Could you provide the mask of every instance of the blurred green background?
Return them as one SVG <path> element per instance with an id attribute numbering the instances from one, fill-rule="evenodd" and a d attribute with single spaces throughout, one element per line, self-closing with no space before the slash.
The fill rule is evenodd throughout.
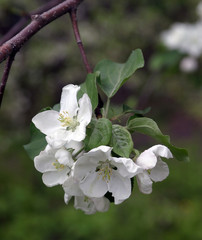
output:
<path id="1" fill-rule="evenodd" d="M 152 195 L 142 195 L 135 184 L 132 196 L 122 204 L 117 206 L 112 205 L 107 213 L 98 213 L 89 217 L 80 211 L 75 210 L 72 203 L 66 206 L 63 200 L 63 190 L 59 187 L 48 188 L 41 182 L 41 174 L 37 172 L 23 149 L 23 145 L 29 142 L 29 125 L 33 116 L 43 108 L 59 102 L 62 87 L 69 83 L 79 84 L 85 80 L 86 74 L 75 42 L 70 23 L 69 16 L 64 16 L 44 28 L 25 45 L 15 59 L 9 79 L 0 114 L 0 240 L 24 240 L 91 239 L 100 240 L 127 239 L 160 240 L 165 239 L 202 240 L 202 234 L 202 158 L 201 138 L 202 134 L 202 58 L 198 58 L 199 66 L 197 71 L 188 74 L 180 71 L 179 63 L 183 56 L 177 52 L 167 50 L 159 40 L 159 36 L 162 31 L 167 29 L 175 22 L 193 22 L 197 21 L 196 8 L 199 0 L 125 0 L 111 1 L 105 0 L 99 1 L 85 0 L 79 9 L 79 25 L 82 37 L 90 63 L 94 66 L 99 61 L 104 58 L 110 59 L 117 62 L 124 62 L 133 49 L 141 48 L 145 58 L 145 67 L 136 73 L 111 101 L 115 104 L 120 104 L 124 102 L 139 109 L 151 107 L 151 111 L 147 115 L 155 120 L 159 125 L 163 133 L 171 136 L 172 143 L 180 147 L 186 147 L 190 153 L 191 162 L 187 163 L 168 160 L 171 175 L 163 182 L 154 184 Z M 40 0 L 35 1 L 18 0 L 0 0 L 0 38 L 20 19 L 24 11 L 32 11 L 47 1 Z M 135 134 L 134 139 L 135 147 L 143 150 L 155 144 L 151 139 Z M 2 75 L 5 63 L 1 63 L 0 68 L 0 74 Z"/>

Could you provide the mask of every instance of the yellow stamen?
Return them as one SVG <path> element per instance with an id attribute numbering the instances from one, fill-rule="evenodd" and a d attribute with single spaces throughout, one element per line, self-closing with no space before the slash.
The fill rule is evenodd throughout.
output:
<path id="1" fill-rule="evenodd" d="M 109 182 L 112 174 L 112 168 L 110 164 L 111 163 L 106 162 L 108 163 L 104 163 L 100 165 L 101 166 L 97 168 L 99 177 L 102 176 L 102 180 L 105 181 Z"/>
<path id="2" fill-rule="evenodd" d="M 72 120 L 69 116 L 67 111 L 63 111 L 63 113 L 60 113 L 59 116 L 58 120 L 62 123 L 62 127 L 67 127 L 71 124 Z"/>
<path id="3" fill-rule="evenodd" d="M 58 170 L 63 170 L 65 166 L 64 165 L 59 163 L 57 159 L 54 163 L 51 164 Z"/>

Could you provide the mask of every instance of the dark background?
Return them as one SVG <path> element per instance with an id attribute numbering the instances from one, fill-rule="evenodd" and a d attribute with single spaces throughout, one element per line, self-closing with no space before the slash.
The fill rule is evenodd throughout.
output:
<path id="1" fill-rule="evenodd" d="M 61 88 L 65 85 L 71 83 L 79 84 L 85 80 L 86 73 L 73 36 L 69 16 L 64 16 L 44 28 L 27 43 L 16 56 L 11 72 L 0 112 L 0 240 L 20 240 L 93 239 L 97 240 L 106 239 L 133 239 L 156 240 L 169 239 L 198 240 L 202 239 L 202 208 L 201 204 L 202 190 L 201 172 L 202 168 L 201 156 L 202 152 L 201 144 L 202 128 L 202 72 L 201 68 L 202 58 L 198 59 L 199 67 L 197 71 L 188 74 L 180 71 L 179 63 L 183 55 L 177 52 L 171 52 L 164 47 L 160 41 L 160 33 L 168 28 L 175 22 L 197 22 L 196 7 L 199 0 L 128 0 L 110 1 L 106 0 L 98 1 L 85 0 L 79 9 L 79 25 L 83 41 L 89 60 L 93 68 L 100 59 L 106 58 L 118 62 L 125 62 L 131 51 L 137 48 L 141 48 L 145 58 L 145 67 L 137 72 L 117 94 L 112 100 L 113 104 L 118 105 L 125 102 L 132 107 L 140 109 L 151 107 L 151 111 L 146 115 L 157 121 L 163 133 L 171 135 L 171 142 L 177 146 L 187 148 L 191 159 L 189 163 L 167 160 L 171 175 L 163 182 L 154 184 L 152 195 L 142 195 L 135 184 L 133 195 L 122 204 L 117 206 L 112 205 L 107 213 L 98 213 L 89 217 L 80 211 L 74 210 L 72 201 L 67 207 L 63 200 L 63 191 L 61 187 L 48 188 L 41 182 L 41 174 L 36 171 L 33 164 L 24 151 L 23 145 L 29 142 L 29 125 L 33 116 L 46 106 L 52 106 L 60 100 Z M 4 35 L 15 23 L 21 16 L 23 11 L 32 11 L 47 1 L 21 0 L 17 1 L 7 0 L 0 0 L 0 37 Z M 134 135 L 134 146 L 142 150 L 156 144 L 152 139 L 138 135 Z M 5 63 L 1 63 L 0 68 L 0 75 L 2 75 Z"/>

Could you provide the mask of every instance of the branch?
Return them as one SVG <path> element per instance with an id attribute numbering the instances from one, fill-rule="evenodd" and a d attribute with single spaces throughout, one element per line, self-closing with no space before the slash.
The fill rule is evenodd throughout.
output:
<path id="1" fill-rule="evenodd" d="M 12 38 L 15 35 L 23 29 L 26 24 L 27 24 L 30 19 L 31 21 L 31 15 L 40 14 L 41 14 L 46 11 L 52 8 L 60 3 L 64 1 L 65 0 L 53 0 L 35 10 L 30 13 L 24 13 L 22 18 L 0 39 L 0 46 L 5 42 Z"/>
<path id="2" fill-rule="evenodd" d="M 85 52 L 82 41 L 81 40 L 81 39 L 78 27 L 77 20 L 77 9 L 75 8 L 76 9 L 71 9 L 70 13 L 70 17 L 72 22 L 72 25 L 76 41 L 78 45 L 82 58 L 83 61 L 87 71 L 87 73 L 92 73 L 92 70 L 89 63 L 86 55 Z"/>
<path id="3" fill-rule="evenodd" d="M 1 105 L 5 89 L 7 81 L 11 67 L 14 60 L 14 58 L 16 54 L 16 52 L 13 52 L 8 58 L 6 63 L 2 79 L 0 87 L 0 108 L 1 106 Z"/>
<path id="4" fill-rule="evenodd" d="M 80 36 L 77 20 L 77 8 L 72 8 L 70 12 L 70 16 L 72 23 L 72 25 L 76 41 L 78 45 L 82 58 L 83 61 L 87 71 L 87 73 L 92 73 L 92 70 L 88 61 L 87 57 L 85 53 L 84 47 Z M 103 102 L 99 94 L 98 95 L 98 105 L 94 112 L 97 118 L 102 118 L 101 108 L 103 107 Z"/>
<path id="5" fill-rule="evenodd" d="M 77 6 L 84 0 L 66 0 L 58 5 L 43 13 L 39 15 L 37 14 L 32 16 L 32 20 L 31 23 L 20 32 L 12 38 L 3 44 L 0 48 L 0 63 L 2 62 L 10 55 L 14 52 L 18 52 L 23 45 L 34 35 L 41 29 L 48 24 L 63 15 L 70 11 L 71 9 L 75 8 L 79 7 Z"/>

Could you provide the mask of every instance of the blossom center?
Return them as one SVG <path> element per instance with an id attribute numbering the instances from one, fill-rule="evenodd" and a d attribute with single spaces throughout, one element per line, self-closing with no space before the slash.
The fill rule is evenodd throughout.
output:
<path id="1" fill-rule="evenodd" d="M 112 173 L 113 166 L 109 163 L 109 161 L 103 163 L 99 163 L 101 164 L 97 167 L 96 172 L 98 172 L 98 177 L 102 176 L 103 181 L 109 182 L 111 177 Z"/>
<path id="2" fill-rule="evenodd" d="M 57 159 L 56 161 L 55 159 L 55 162 L 51 164 L 58 170 L 63 170 L 65 166 L 64 164 L 60 164 Z"/>
<path id="3" fill-rule="evenodd" d="M 67 111 L 63 111 L 63 112 L 59 114 L 59 118 L 58 119 L 61 123 L 62 127 L 66 127 L 66 130 L 70 130 L 75 131 L 76 127 L 80 125 L 80 124 L 77 120 L 77 116 L 74 116 L 72 119 L 69 115 Z"/>

